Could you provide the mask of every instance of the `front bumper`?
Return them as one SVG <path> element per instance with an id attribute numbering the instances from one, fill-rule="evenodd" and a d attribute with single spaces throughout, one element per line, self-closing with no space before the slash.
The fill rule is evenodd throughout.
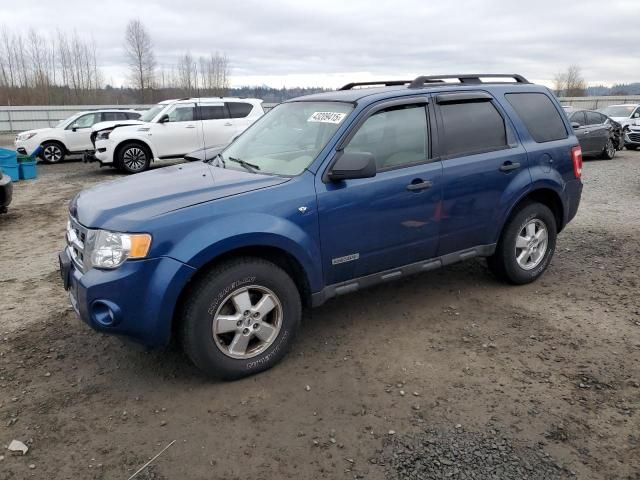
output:
<path id="1" fill-rule="evenodd" d="M 83 274 L 74 265 L 66 248 L 59 255 L 60 272 L 65 289 L 69 292 L 71 304 L 81 319 L 95 330 L 124 336 L 149 347 L 164 347 L 170 342 L 172 321 L 176 304 L 181 291 L 195 270 L 191 267 L 169 257 L 127 261 L 119 268 L 112 270 L 91 269 Z"/>
<path id="2" fill-rule="evenodd" d="M 4 174 L 0 174 L 0 212 L 5 212 L 7 208 L 10 204 L 12 200 L 13 188 L 12 180 L 9 176 Z"/>
<path id="3" fill-rule="evenodd" d="M 624 141 L 625 145 L 627 145 L 640 146 L 640 130 L 633 130 L 629 131 L 626 131 L 624 135 Z"/>
<path id="4" fill-rule="evenodd" d="M 41 142 L 37 135 L 27 140 L 20 140 L 14 139 L 14 145 L 16 152 L 20 147 L 24 148 L 28 155 L 30 154 L 38 148 Z"/>
<path id="5" fill-rule="evenodd" d="M 101 164 L 112 164 L 114 160 L 114 143 L 108 140 L 98 140 L 95 144 L 95 150 L 91 161 L 97 161 Z"/>

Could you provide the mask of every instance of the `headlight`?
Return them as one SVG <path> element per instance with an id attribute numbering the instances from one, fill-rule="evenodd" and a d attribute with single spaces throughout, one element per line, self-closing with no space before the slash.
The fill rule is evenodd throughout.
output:
<path id="1" fill-rule="evenodd" d="M 146 257 L 150 248 L 152 237 L 148 234 L 130 234 L 107 231 L 103 230 L 92 231 L 87 240 L 85 255 L 85 263 L 88 259 L 88 268 L 93 267 L 101 269 L 113 269 L 119 267 L 128 259 L 138 259 Z"/>
<path id="2" fill-rule="evenodd" d="M 110 134 L 113 130 L 104 130 L 106 131 L 102 131 L 98 132 L 97 137 L 96 135 L 96 140 L 106 140 L 108 139 Z"/>
<path id="3" fill-rule="evenodd" d="M 22 133 L 18 135 L 17 136 L 17 140 L 20 141 L 25 141 L 30 139 L 37 135 L 37 132 L 32 132 L 28 133 Z"/>

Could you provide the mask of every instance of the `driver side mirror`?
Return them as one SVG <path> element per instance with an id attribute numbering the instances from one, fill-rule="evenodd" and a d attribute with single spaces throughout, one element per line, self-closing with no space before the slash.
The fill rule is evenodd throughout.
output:
<path id="1" fill-rule="evenodd" d="M 377 168 L 374 156 L 368 152 L 347 152 L 341 151 L 337 153 L 339 156 L 333 165 L 327 176 L 332 181 L 339 181 L 351 179 L 370 178 L 376 175 Z"/>
<path id="2" fill-rule="evenodd" d="M 77 124 L 73 124 L 71 129 L 72 129 L 73 132 L 76 132 L 78 129 L 79 128 Z"/>
<path id="3" fill-rule="evenodd" d="M 581 125 L 577 122 L 571 122 L 571 125 L 573 129 L 576 129 L 581 127 Z"/>
<path id="4" fill-rule="evenodd" d="M 162 123 L 168 123 L 169 121 L 169 116 L 168 114 L 164 114 L 158 121 L 158 123 L 164 124 Z"/>
<path id="5" fill-rule="evenodd" d="M 636 112 L 635 114 L 634 112 L 633 118 L 640 118 L 640 113 Z"/>

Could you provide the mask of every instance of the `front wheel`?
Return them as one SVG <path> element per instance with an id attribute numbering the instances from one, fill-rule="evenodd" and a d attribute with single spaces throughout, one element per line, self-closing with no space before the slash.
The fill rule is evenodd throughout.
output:
<path id="1" fill-rule="evenodd" d="M 556 245 L 557 229 L 555 217 L 548 207 L 539 203 L 532 203 L 523 208 L 512 217 L 505 226 L 494 255 L 488 258 L 488 264 L 490 269 L 496 276 L 513 284 L 526 284 L 534 281 L 544 273 L 552 258 Z"/>
<path id="2" fill-rule="evenodd" d="M 45 162 L 50 164 L 57 163 L 65 159 L 65 149 L 63 145 L 57 142 L 46 142 L 42 144 L 42 150 L 40 154 L 40 158 Z"/>
<path id="3" fill-rule="evenodd" d="M 613 142 L 614 141 L 610 138 L 609 138 L 606 144 L 602 154 L 602 158 L 607 159 L 613 159 L 616 153 L 616 147 Z"/>
<path id="4" fill-rule="evenodd" d="M 183 348 L 194 364 L 208 375 L 225 379 L 236 379 L 271 368 L 285 356 L 299 327 L 301 316 L 301 299 L 295 284 L 289 275 L 273 263 L 258 258 L 242 257 L 225 263 L 211 270 L 197 281 L 187 296 L 181 313 Z"/>
<path id="5" fill-rule="evenodd" d="M 148 168 L 150 164 L 151 156 L 147 148 L 137 143 L 130 143 L 124 145 L 119 149 L 116 161 L 116 165 L 118 168 L 126 173 L 132 174 L 144 171 Z"/>

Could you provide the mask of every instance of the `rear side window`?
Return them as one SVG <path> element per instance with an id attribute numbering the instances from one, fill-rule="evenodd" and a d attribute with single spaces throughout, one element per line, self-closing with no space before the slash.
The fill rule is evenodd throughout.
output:
<path id="1" fill-rule="evenodd" d="M 247 117 L 253 108 L 252 104 L 241 102 L 227 102 L 226 104 L 229 109 L 231 118 L 242 118 Z"/>
<path id="2" fill-rule="evenodd" d="M 503 118 L 490 101 L 448 103 L 439 105 L 442 117 L 444 134 L 443 139 L 443 153 L 447 156 L 455 156 L 493 151 L 508 148 L 507 144 L 505 124 Z"/>
<path id="3" fill-rule="evenodd" d="M 141 114 L 137 112 L 127 112 L 126 115 L 128 119 L 132 119 L 136 120 L 140 118 Z"/>
<path id="4" fill-rule="evenodd" d="M 227 117 L 223 102 L 218 104 L 200 104 L 200 114 L 202 120 L 212 120 L 223 119 L 227 118 Z"/>
<path id="5" fill-rule="evenodd" d="M 550 98 L 546 95 L 542 93 L 510 93 L 504 95 L 525 125 L 531 136 L 537 143 L 541 143 L 568 138 L 568 135 L 563 120 Z"/>
<path id="6" fill-rule="evenodd" d="M 102 120 L 105 121 L 116 121 L 128 119 L 125 113 L 123 112 L 103 112 L 102 116 Z"/>

